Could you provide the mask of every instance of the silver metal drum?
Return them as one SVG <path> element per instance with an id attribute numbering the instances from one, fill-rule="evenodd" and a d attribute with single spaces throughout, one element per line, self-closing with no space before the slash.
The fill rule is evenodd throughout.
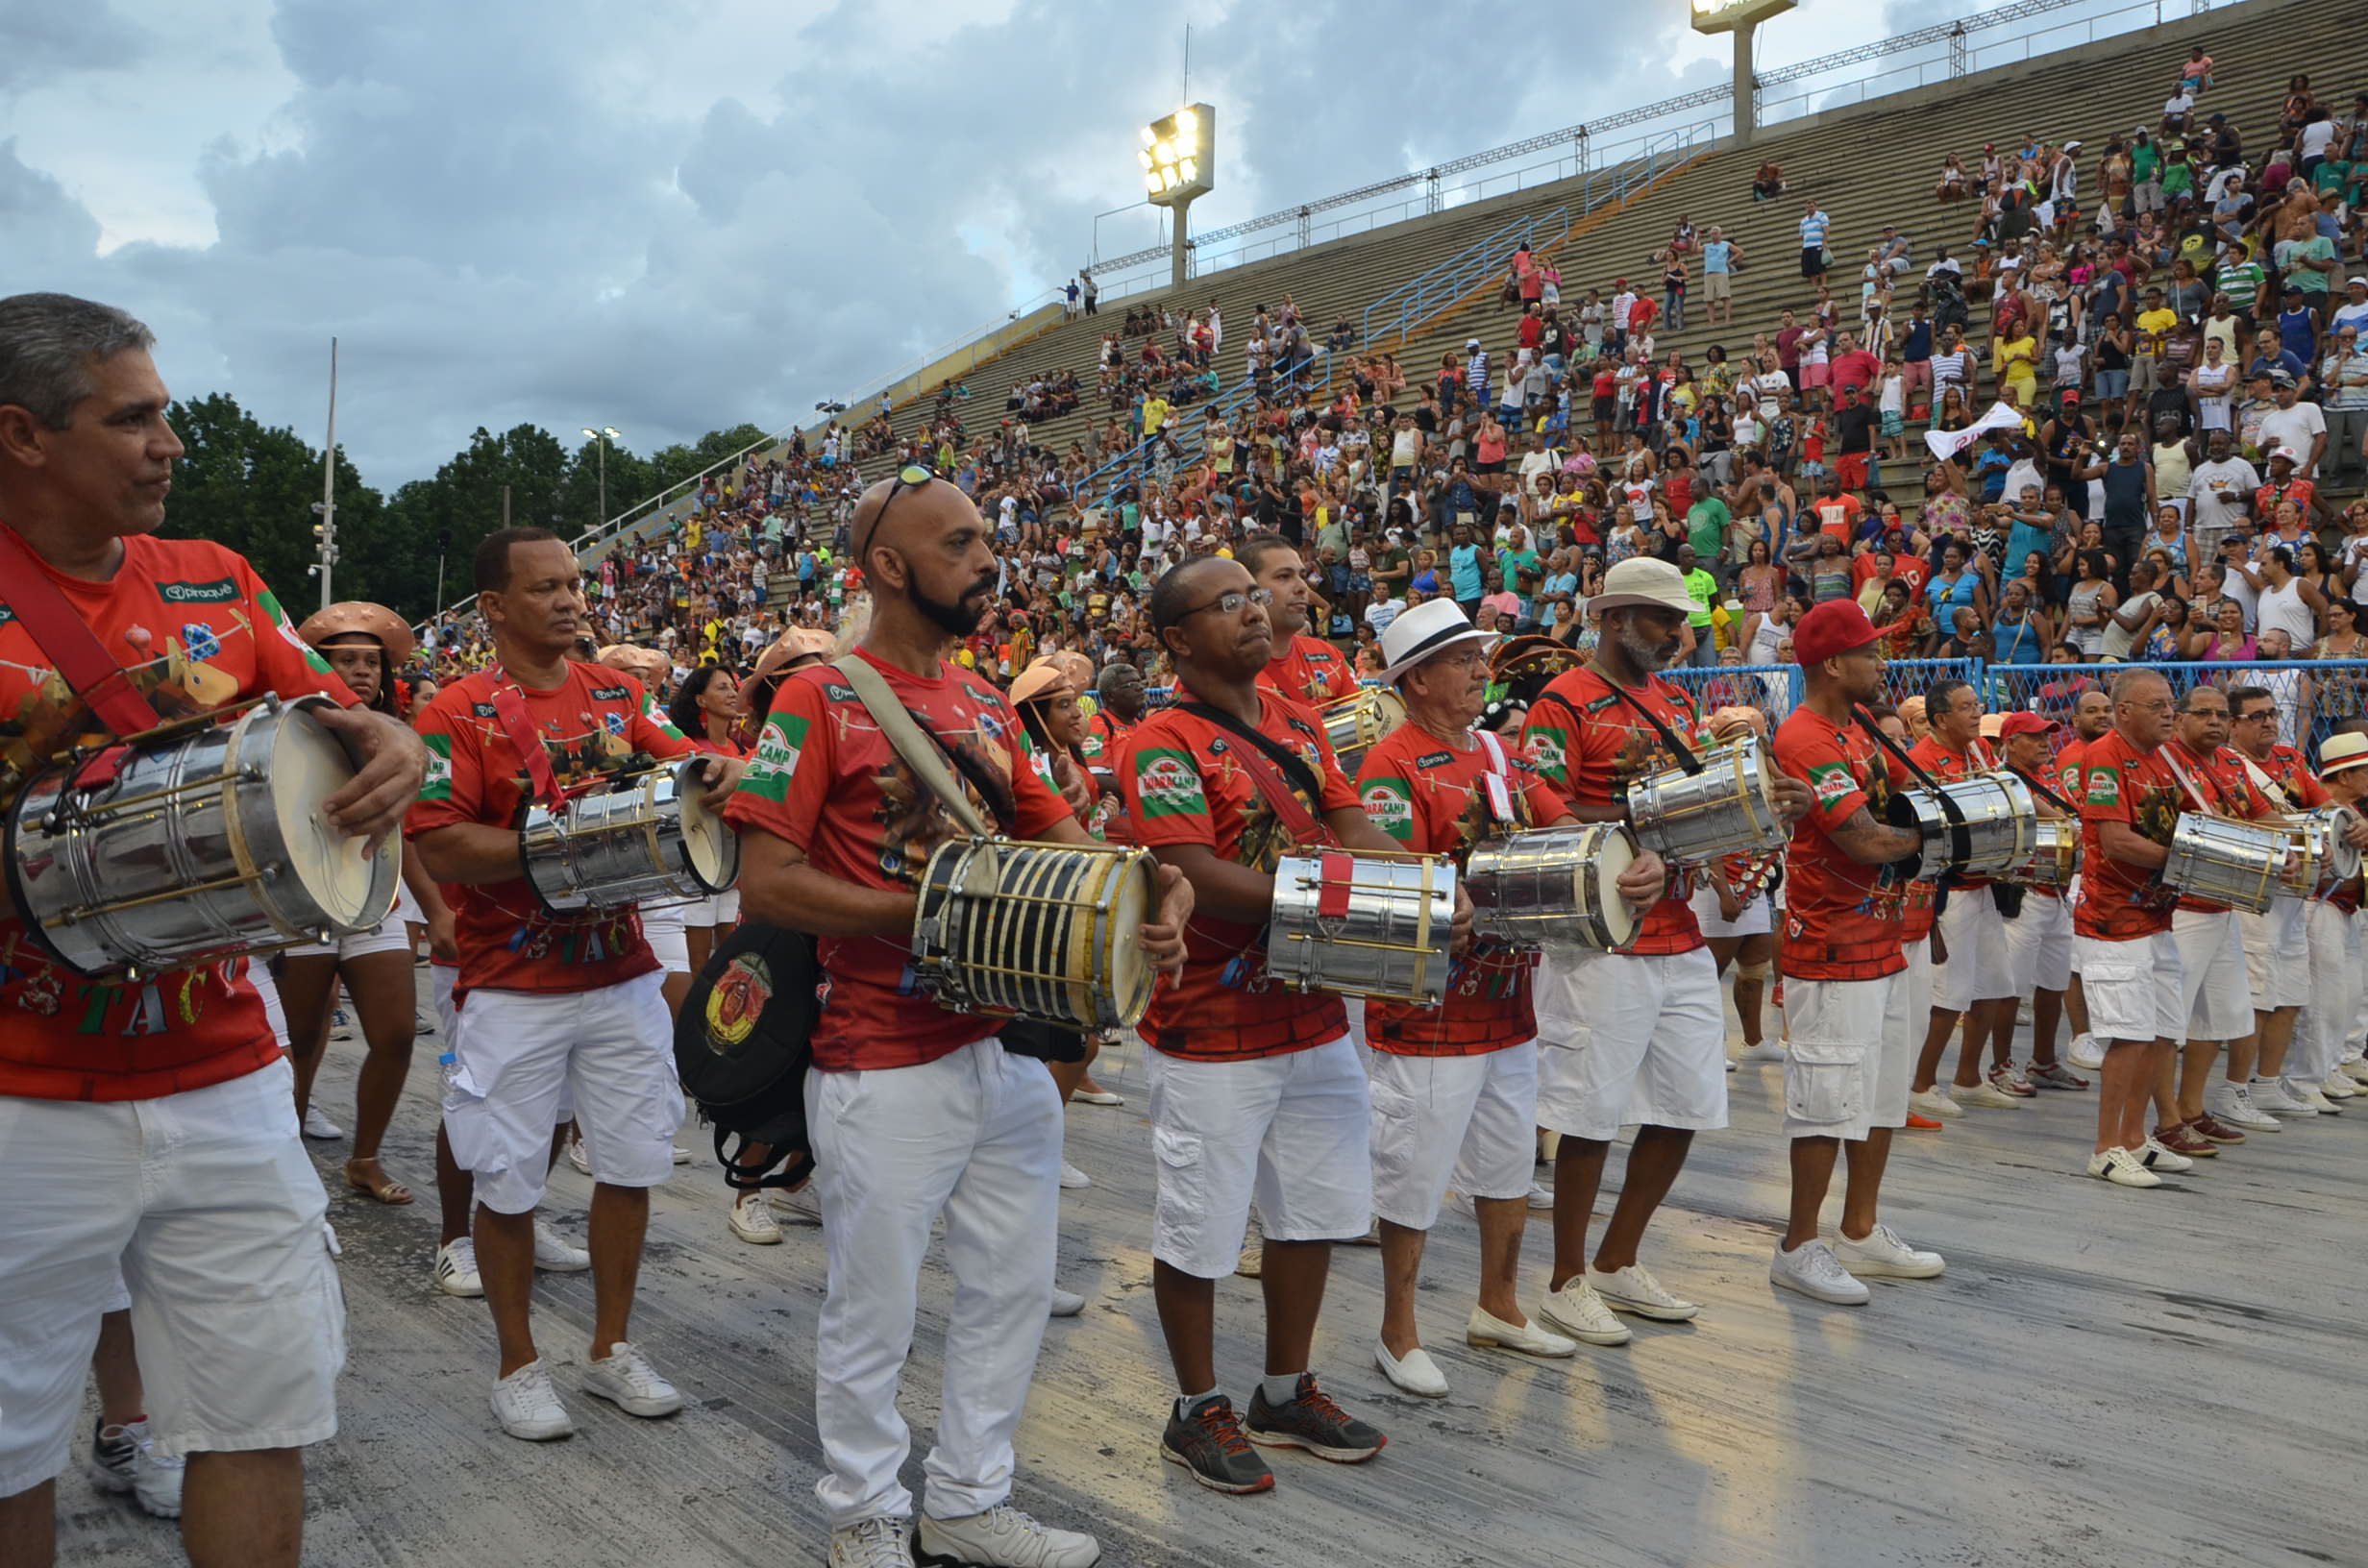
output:
<path id="1" fill-rule="evenodd" d="M 2360 852 L 2346 842 L 2345 834 L 2359 818 L 2350 807 L 2333 803 L 2306 812 L 2263 819 L 2260 824 L 2285 831 L 2297 859 L 2283 880 L 2286 894 L 2306 898 L 2358 874 L 2361 863 Z"/>
<path id="2" fill-rule="evenodd" d="M 621 778 L 613 789 L 572 797 L 556 815 L 541 804 L 531 807 L 521 832 L 521 857 L 529 882 L 547 908 L 556 913 L 692 901 L 730 889 L 740 869 L 738 835 L 703 804 L 703 755 Z"/>
<path id="3" fill-rule="evenodd" d="M 1625 823 L 1602 822 L 1528 831 L 1482 841 L 1472 845 L 1464 871 L 1465 888 L 1474 906 L 1474 934 L 1524 948 L 1565 947 L 1591 951 L 1618 949 L 1633 939 L 1639 921 L 1616 891 L 1616 882 L 1640 855 L 1638 838 Z"/>
<path id="4" fill-rule="evenodd" d="M 2068 888 L 2079 869 L 2081 823 L 2075 819 L 2038 819 L 2032 823 L 2031 851 L 2023 864 L 2003 874 L 2005 879 L 2028 886 L 2060 889 Z"/>
<path id="5" fill-rule="evenodd" d="M 1406 722 L 1407 709 L 1399 695 L 1387 687 L 1369 687 L 1322 706 L 1319 713 L 1343 773 L 1354 780 L 1368 749 Z"/>
<path id="6" fill-rule="evenodd" d="M 2186 895 L 2254 913 L 2265 913 L 2280 893 L 2292 840 L 2287 833 L 2276 827 L 2190 813 L 2178 818 L 2167 862 L 2161 873 L 2161 882 Z"/>
<path id="7" fill-rule="evenodd" d="M 1714 863 L 1731 855 L 1762 853 L 1785 847 L 1790 835 L 1777 812 L 1770 789 L 1776 768 L 1756 735 L 1702 754 L 1703 772 L 1690 774 L 1677 768 L 1631 783 L 1626 796 L 1629 819 L 1641 845 L 1671 861 L 1692 865 Z"/>
<path id="8" fill-rule="evenodd" d="M 1915 787 L 1893 791 L 1886 808 L 1890 825 L 1916 828 L 1926 841 L 1918 866 L 1911 869 L 1911 875 L 2001 876 L 2030 862 L 2036 818 L 2035 801 L 2022 778 L 2008 772 L 1980 773 L 1940 783 L 1936 790 Z"/>
<path id="9" fill-rule="evenodd" d="M 1277 865 L 1268 941 L 1268 973 L 1290 988 L 1380 997 L 1437 1008 L 1443 1000 L 1450 966 L 1456 870 L 1450 859 L 1426 855 L 1323 851 L 1283 858 Z"/>
<path id="10" fill-rule="evenodd" d="M 5 857 L 12 899 L 34 935 L 63 966 L 86 977 L 135 980 L 162 971 L 372 930 L 388 917 L 398 890 L 402 847 L 391 838 L 375 856 L 328 822 L 323 803 L 355 776 L 363 759 L 314 717 L 336 704 L 317 696 L 284 701 L 273 696 L 222 723 L 216 716 L 166 725 L 34 775 L 7 815 Z"/>
<path id="11" fill-rule="evenodd" d="M 950 1009 L 1023 1017 L 1079 1031 L 1130 1027 L 1139 1022 L 1152 996 L 1154 971 L 1141 945 L 1140 929 L 1157 909 L 1156 861 L 1147 849 L 1113 846 L 1054 845 L 988 838 L 949 841 L 933 852 L 923 875 L 913 934 L 914 962 L 920 985 Z"/>

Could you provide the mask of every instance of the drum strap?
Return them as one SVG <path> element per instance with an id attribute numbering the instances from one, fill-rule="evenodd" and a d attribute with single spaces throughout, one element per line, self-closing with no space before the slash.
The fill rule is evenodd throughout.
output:
<path id="1" fill-rule="evenodd" d="M 2240 759 L 2253 783 L 2275 806 L 2281 813 L 2291 813 L 2301 809 L 2288 796 L 2282 788 L 2250 757 L 2245 757 L 2240 754 Z"/>
<path id="2" fill-rule="evenodd" d="M 519 756 L 530 780 L 530 799 L 555 811 L 564 799 L 546 749 L 528 716 L 519 685 L 497 664 L 488 672 L 493 687 L 490 700 L 498 723 Z"/>
<path id="3" fill-rule="evenodd" d="M 2035 776 L 2018 770 L 2012 770 L 2030 788 L 2073 818 L 2078 818 L 2078 810 L 2061 796 Z"/>
<path id="4" fill-rule="evenodd" d="M 1491 771 L 1486 774 L 1485 787 L 1489 810 L 1496 823 L 1505 826 L 1518 826 L 1517 815 L 1514 809 L 1509 777 L 1511 771 L 1506 752 L 1496 735 L 1485 728 L 1473 732 L 1491 759 Z"/>
<path id="5" fill-rule="evenodd" d="M 12 529 L 0 524 L 0 577 L 10 584 L 0 592 L 0 601 L 12 609 L 67 684 L 118 739 L 155 728 L 160 720 L 147 698 L 130 682 L 129 674 L 108 651 L 36 557 Z"/>
<path id="6" fill-rule="evenodd" d="M 2201 814 L 2209 817 L 2224 816 L 2187 772 L 2171 754 L 2167 746 L 2158 748 L 2158 753 L 2167 768 L 2185 790 Z"/>
<path id="7" fill-rule="evenodd" d="M 1177 708 L 1215 724 L 1249 744 L 1252 750 L 1241 753 L 1244 769 L 1297 844 L 1309 845 L 1329 837 L 1316 811 L 1322 799 L 1320 782 L 1304 760 L 1274 740 L 1218 708 L 1196 699 L 1174 703 Z"/>
<path id="8" fill-rule="evenodd" d="M 1603 675 L 1605 683 L 1615 695 L 1643 718 L 1673 755 L 1679 768 L 1690 775 L 1699 775 L 1706 767 L 1690 747 L 1682 740 L 1663 719 L 1643 704 L 1626 688 L 1596 667 L 1596 673 Z"/>

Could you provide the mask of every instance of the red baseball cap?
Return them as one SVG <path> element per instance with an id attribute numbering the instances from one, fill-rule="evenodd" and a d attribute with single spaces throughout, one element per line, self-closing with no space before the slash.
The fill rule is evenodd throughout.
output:
<path id="1" fill-rule="evenodd" d="M 1797 663 L 1806 669 L 1876 641 L 1881 634 L 1854 600 L 1836 600 L 1815 605 L 1794 625 L 1792 636 Z"/>
<path id="2" fill-rule="evenodd" d="M 2004 716 L 2000 725 L 2000 737 L 2005 738 L 2029 734 L 2046 734 L 2058 727 L 2056 723 L 2038 714 L 2025 711 L 2015 711 Z"/>

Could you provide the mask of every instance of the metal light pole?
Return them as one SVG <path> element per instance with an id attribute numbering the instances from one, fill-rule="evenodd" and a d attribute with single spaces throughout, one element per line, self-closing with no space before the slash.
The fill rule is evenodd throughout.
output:
<path id="1" fill-rule="evenodd" d="M 621 432 L 613 427 L 604 426 L 598 429 L 583 428 L 581 433 L 595 441 L 597 452 L 597 466 L 599 477 L 599 512 L 595 524 L 596 529 L 605 526 L 607 519 L 604 467 L 605 453 L 609 443 L 621 438 Z"/>
<path id="2" fill-rule="evenodd" d="M 1794 8 L 1798 0 L 1690 0 L 1692 30 L 1705 34 L 1724 32 L 1733 33 L 1732 145 L 1739 147 L 1749 144 L 1757 128 L 1757 92 L 1753 58 L 1754 34 L 1758 23 Z"/>
<path id="3" fill-rule="evenodd" d="M 334 455 L 335 452 L 334 412 L 337 372 L 337 339 L 333 335 L 328 424 L 324 463 L 324 492 L 322 501 L 312 507 L 320 519 L 313 529 L 319 542 L 319 559 L 313 570 L 320 579 L 321 608 L 327 608 L 333 600 L 332 582 L 333 569 L 337 557 L 334 518 Z"/>

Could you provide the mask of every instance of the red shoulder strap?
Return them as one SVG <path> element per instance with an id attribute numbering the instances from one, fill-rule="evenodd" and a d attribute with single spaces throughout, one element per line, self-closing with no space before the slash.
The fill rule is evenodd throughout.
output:
<path id="1" fill-rule="evenodd" d="M 532 799 L 548 807 L 556 807 L 563 798 L 547 753 L 527 713 L 519 688 L 497 664 L 488 673 L 493 685 L 491 699 L 497 721 L 514 748 L 519 752 L 530 784 Z"/>
<path id="2" fill-rule="evenodd" d="M 47 574 L 45 567 L 10 527 L 0 527 L 0 596 L 71 688 L 118 739 L 156 727 L 160 721 L 154 709 Z"/>

